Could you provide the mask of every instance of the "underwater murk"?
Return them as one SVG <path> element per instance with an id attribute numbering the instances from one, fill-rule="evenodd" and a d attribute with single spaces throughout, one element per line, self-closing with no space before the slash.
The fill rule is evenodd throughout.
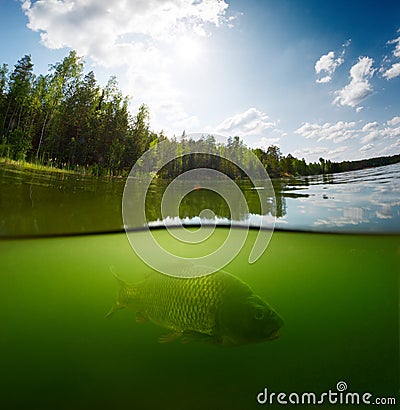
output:
<path id="1" fill-rule="evenodd" d="M 0 409 L 221 409 L 290 408 L 340 408 L 326 400 L 318 405 L 282 404 L 277 401 L 278 393 L 284 393 L 294 401 L 304 392 L 314 392 L 318 398 L 326 391 L 336 392 L 340 381 L 347 387 L 341 392 L 370 393 L 370 399 L 398 397 L 399 381 L 399 235 L 365 235 L 289 232 L 276 231 L 262 257 L 252 265 L 248 264 L 248 256 L 258 231 L 250 230 L 246 244 L 237 257 L 219 273 L 196 279 L 157 277 L 133 252 L 124 233 L 32 239 L 1 240 L 0 311 Z M 161 242 L 168 242 L 169 233 L 162 228 L 152 233 Z M 217 227 L 214 241 L 223 241 L 229 229 Z M 263 401 L 266 391 L 273 402 Z M 143 232 L 137 231 L 138 240 Z M 145 294 L 150 290 L 153 298 Z"/>

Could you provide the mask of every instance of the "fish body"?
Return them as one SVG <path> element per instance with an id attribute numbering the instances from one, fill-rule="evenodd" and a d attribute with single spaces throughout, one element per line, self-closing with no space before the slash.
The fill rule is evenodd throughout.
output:
<path id="1" fill-rule="evenodd" d="M 283 323 L 281 317 L 263 300 L 254 293 L 249 286 L 239 279 L 227 272 L 221 270 L 212 274 L 192 278 L 174 277 L 158 273 L 153 273 L 140 283 L 131 285 L 119 279 L 120 287 L 116 302 L 110 314 L 119 309 L 129 307 L 134 309 L 141 321 L 148 320 L 171 331 L 172 339 L 181 335 L 201 337 L 218 344 L 227 345 L 244 344 L 274 339 L 278 336 L 278 332 Z"/>

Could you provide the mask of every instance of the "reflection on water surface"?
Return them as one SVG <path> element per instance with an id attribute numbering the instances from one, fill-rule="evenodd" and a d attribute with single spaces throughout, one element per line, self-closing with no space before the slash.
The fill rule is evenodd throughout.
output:
<path id="1" fill-rule="evenodd" d="M 268 204 L 266 213 L 261 216 L 257 187 L 245 182 L 238 182 L 248 204 L 249 212 L 231 215 L 229 207 L 223 198 L 214 192 L 198 188 L 193 184 L 193 190 L 182 199 L 178 215 L 161 216 L 161 199 L 169 182 L 155 179 L 151 185 L 146 198 L 147 220 L 138 222 L 139 227 L 147 223 L 152 226 L 163 225 L 174 225 L 181 221 L 187 224 L 198 224 L 204 222 L 227 224 L 232 220 L 237 224 L 253 225 L 268 224 L 275 218 L 277 228 L 325 231 L 375 232 L 400 232 L 400 163 L 382 167 L 322 176 L 277 179 L 272 181 L 275 191 L 275 202 L 272 197 Z M 0 164 L 0 235 L 6 236 L 51 234 L 55 233 L 98 232 L 123 229 L 121 204 L 125 180 L 118 178 L 100 178 L 18 169 L 12 166 Z M 200 212 L 207 207 L 214 212 L 216 218 L 209 220 L 200 218 Z"/>

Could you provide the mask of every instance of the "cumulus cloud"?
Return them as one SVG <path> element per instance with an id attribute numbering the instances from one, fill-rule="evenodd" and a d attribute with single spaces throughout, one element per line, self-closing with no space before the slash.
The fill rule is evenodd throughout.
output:
<path id="1" fill-rule="evenodd" d="M 383 73 L 383 77 L 384 77 L 388 80 L 392 79 L 400 75 L 400 63 L 394 63 L 391 68 L 387 70 Z"/>
<path id="2" fill-rule="evenodd" d="M 381 150 L 376 154 L 380 155 L 391 155 L 394 153 L 398 153 L 400 149 L 400 138 L 393 143 L 392 144 L 383 146 Z"/>
<path id="3" fill-rule="evenodd" d="M 351 41 L 349 38 L 342 46 L 340 52 L 337 52 L 338 56 L 336 58 L 335 55 L 336 55 L 334 51 L 331 51 L 326 54 L 321 56 L 315 64 L 315 71 L 317 75 L 324 75 L 316 79 L 316 83 L 329 83 L 332 79 L 333 74 L 339 66 L 343 64 L 344 60 L 344 56 L 347 48 L 350 45 Z"/>
<path id="4" fill-rule="evenodd" d="M 137 36 L 136 41 L 142 36 L 152 39 L 173 41 L 174 36 L 190 31 L 200 35 L 205 35 L 207 24 L 218 26 L 223 22 L 228 4 L 223 0 L 205 0 L 201 1 L 181 0 L 154 0 L 150 1 L 134 0 L 129 1 L 121 0 L 115 0 L 111 3 L 107 0 L 65 0 L 61 1 L 47 0 L 38 1 L 33 3 L 29 0 L 23 0 L 22 7 L 29 20 L 28 27 L 36 31 L 40 31 L 43 43 L 50 48 L 71 47 L 71 43 L 90 50 L 98 40 L 101 44 L 105 41 L 117 46 L 132 44 L 129 40 Z"/>
<path id="5" fill-rule="evenodd" d="M 342 154 L 346 152 L 346 159 L 350 158 L 349 157 L 349 152 L 351 152 L 351 147 L 347 145 L 343 145 L 334 149 L 330 149 L 327 147 L 321 146 L 323 147 L 310 147 L 299 149 L 293 152 L 293 155 L 298 158 L 305 158 L 309 162 L 313 162 L 318 161 L 321 156 L 325 158 L 329 159 L 333 161 L 341 161 L 344 159 Z"/>
<path id="6" fill-rule="evenodd" d="M 325 74 L 324 77 L 319 78 L 315 81 L 318 83 L 327 83 L 331 81 L 333 74 L 337 67 L 338 67 L 342 64 L 344 60 L 342 56 L 335 58 L 335 54 L 332 50 L 326 54 L 321 56 L 319 60 L 315 63 L 315 70 L 316 74 L 321 74 L 321 73 Z"/>
<path id="7" fill-rule="evenodd" d="M 382 130 L 374 130 L 369 132 L 361 138 L 361 142 L 364 143 L 368 143 L 383 137 Z"/>
<path id="8" fill-rule="evenodd" d="M 391 127 L 392 127 L 400 123 L 400 116 L 396 116 L 394 117 L 390 120 L 387 121 L 386 124 Z"/>
<path id="9" fill-rule="evenodd" d="M 130 93 L 139 95 L 142 100 L 157 108 L 168 106 L 165 115 L 178 117 L 187 122 L 192 120 L 191 116 L 184 111 L 179 101 L 180 93 L 173 84 L 171 73 L 174 69 L 177 56 L 183 55 L 182 50 L 193 53 L 194 49 L 199 49 L 199 41 L 207 38 L 212 27 L 218 27 L 223 24 L 232 24 L 232 17 L 226 17 L 228 5 L 224 0 L 153 0 L 149 1 L 137 0 L 65 0 L 61 1 L 51 0 L 32 1 L 28 0 L 21 0 L 22 9 L 28 18 L 28 27 L 32 30 L 39 32 L 42 44 L 49 48 L 56 49 L 67 47 L 76 50 L 78 54 L 88 57 L 96 64 L 108 68 L 122 67 L 125 71 Z"/>
<path id="10" fill-rule="evenodd" d="M 396 57 L 400 58 L 400 36 L 396 38 L 389 42 L 389 44 L 395 44 L 395 49 L 393 51 L 393 55 Z"/>
<path id="11" fill-rule="evenodd" d="M 400 125 L 398 128 L 394 125 L 388 127 L 377 129 L 370 132 L 363 136 L 361 140 L 364 143 L 368 143 L 372 141 L 390 141 L 388 140 L 396 139 L 400 137 Z"/>
<path id="12" fill-rule="evenodd" d="M 269 138 L 265 137 L 262 137 L 260 140 L 253 144 L 253 146 L 254 148 L 259 147 L 265 150 L 267 150 L 271 145 L 275 145 L 279 147 L 279 143 L 280 139 L 279 137 L 273 138 L 274 137 Z"/>
<path id="13" fill-rule="evenodd" d="M 384 127 L 374 129 L 363 137 L 362 142 L 367 143 L 365 142 L 378 141 L 384 141 L 389 144 L 393 140 L 398 140 L 400 137 L 400 117 L 397 116 L 385 122 L 386 126 Z"/>
<path id="14" fill-rule="evenodd" d="M 327 157 L 333 159 L 343 157 L 339 155 L 346 151 L 348 157 L 351 156 L 357 158 L 356 152 L 362 152 L 371 151 L 369 155 L 390 155 L 397 154 L 400 144 L 400 116 L 397 116 L 381 124 L 376 121 L 367 123 L 363 125 L 361 121 L 355 122 L 344 122 L 317 124 L 319 123 L 305 123 L 293 132 L 307 139 L 316 139 L 318 143 L 322 141 L 326 142 L 330 141 L 337 144 L 347 140 L 352 140 L 351 146 L 340 146 L 332 150 L 325 147 L 314 147 L 319 150 L 312 152 L 308 149 L 297 151 L 296 152 L 302 155 L 312 155 L 326 152 Z"/>
<path id="15" fill-rule="evenodd" d="M 293 151 L 293 155 L 298 158 L 308 157 L 319 156 L 322 154 L 326 154 L 329 150 L 325 147 L 307 147 L 305 148 L 300 149 Z"/>
<path id="16" fill-rule="evenodd" d="M 390 68 L 386 70 L 382 69 L 383 72 L 382 76 L 388 80 L 390 80 L 400 75 L 400 63 L 394 63 Z M 393 56 L 396 58 L 400 58 L 400 36 L 388 42 L 387 44 L 394 44 L 395 46 L 392 52 Z M 384 62 L 389 58 L 385 57 Z M 397 31 L 400 32 L 400 29 Z"/>
<path id="17" fill-rule="evenodd" d="M 357 132 L 354 128 L 357 122 L 346 122 L 340 121 L 334 124 L 328 122 L 321 125 L 314 123 L 305 123 L 294 132 L 308 139 L 313 138 L 318 138 L 317 141 L 319 142 L 323 140 L 330 140 L 336 143 L 338 142 L 342 142 L 348 139 L 355 137 Z"/>
<path id="18" fill-rule="evenodd" d="M 379 123 L 375 121 L 376 122 L 371 122 L 364 125 L 362 129 L 362 131 L 367 132 L 377 128 L 379 125 Z"/>
<path id="19" fill-rule="evenodd" d="M 350 83 L 340 90 L 335 92 L 336 96 L 334 100 L 334 104 L 344 106 L 356 107 L 366 98 L 373 93 L 373 88 L 370 81 L 375 72 L 375 68 L 373 68 L 373 59 L 369 57 L 360 57 L 357 63 L 352 66 L 350 70 Z"/>
<path id="20" fill-rule="evenodd" d="M 254 108 L 249 108 L 248 110 L 228 118 L 223 121 L 216 127 L 216 131 L 227 135 L 250 136 L 256 136 L 260 135 L 267 130 L 275 127 L 278 123 L 271 121 L 268 115 Z"/>

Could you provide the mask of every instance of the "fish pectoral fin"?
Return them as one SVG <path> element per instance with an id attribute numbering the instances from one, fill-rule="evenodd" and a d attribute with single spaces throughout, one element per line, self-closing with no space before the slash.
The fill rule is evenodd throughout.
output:
<path id="1" fill-rule="evenodd" d="M 220 344 L 223 346 L 233 346 L 238 344 L 235 341 L 235 340 L 228 336 L 225 335 L 220 338 Z"/>
<path id="2" fill-rule="evenodd" d="M 125 306 L 122 306 L 117 300 L 114 305 L 113 305 L 109 311 L 105 316 L 105 318 L 109 318 L 118 310 L 122 309 Z"/>
<path id="3" fill-rule="evenodd" d="M 159 343 L 169 343 L 174 341 L 180 338 L 183 334 L 182 332 L 178 331 L 173 331 L 169 333 L 161 336 L 160 336 L 158 340 L 159 340 Z"/>
<path id="4" fill-rule="evenodd" d="M 139 323 L 145 323 L 149 321 L 149 319 L 144 315 L 140 312 L 136 312 L 136 322 Z"/>

